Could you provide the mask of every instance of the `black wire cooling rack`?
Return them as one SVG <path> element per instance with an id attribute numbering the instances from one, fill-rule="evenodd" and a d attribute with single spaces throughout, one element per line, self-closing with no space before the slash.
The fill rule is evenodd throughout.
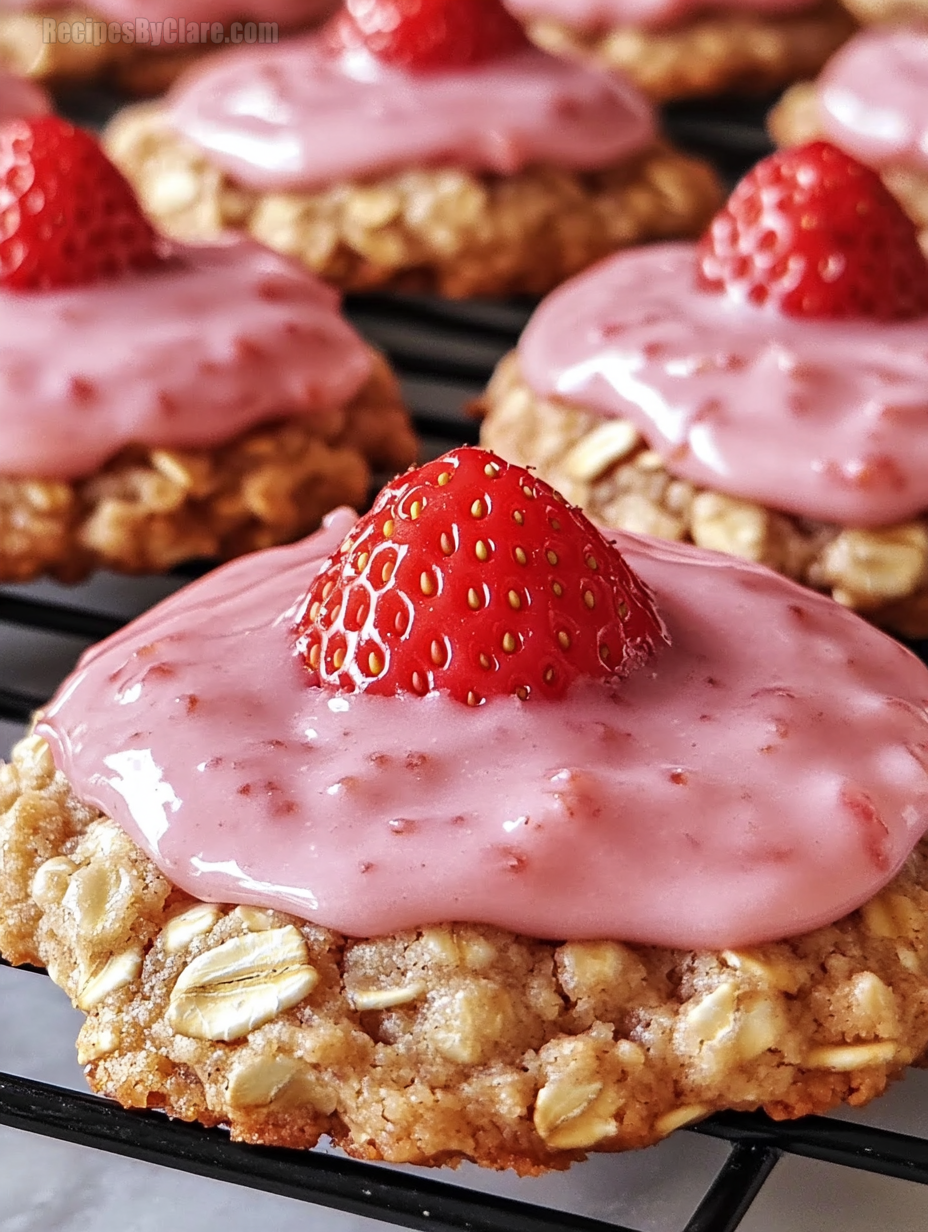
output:
<path id="1" fill-rule="evenodd" d="M 616 1224 L 423 1177 L 418 1172 L 357 1162 L 335 1154 L 250 1147 L 231 1142 L 226 1132 L 170 1120 L 158 1112 L 130 1112 L 100 1098 L 0 1072 L 0 1124 L 192 1173 L 428 1232 L 636 1232 Z M 455 304 L 413 297 L 370 296 L 350 301 L 348 311 L 365 336 L 388 353 L 402 379 L 428 457 L 478 435 L 460 409 L 483 389 L 493 365 L 514 343 L 530 309 L 528 305 Z M 706 1135 L 728 1143 L 728 1155 L 684 1228 L 668 1227 L 661 1232 L 735 1232 L 781 1157 L 796 1156 L 928 1185 L 928 1141 L 892 1131 L 818 1117 L 777 1124 L 762 1114 L 719 1114 L 680 1132 Z M 720 103 L 667 109 L 667 126 L 680 144 L 711 157 L 730 182 L 768 149 L 762 126 L 763 104 Z M 0 624 L 26 631 L 57 634 L 90 643 L 116 631 L 125 621 L 105 613 L 0 587 Z M 23 725 L 46 699 L 8 686 L 0 662 L 0 719 Z M 94 94 L 68 99 L 70 112 L 87 123 L 104 119 L 111 107 Z M 194 577 L 207 567 L 192 566 L 179 571 L 182 578 Z"/>

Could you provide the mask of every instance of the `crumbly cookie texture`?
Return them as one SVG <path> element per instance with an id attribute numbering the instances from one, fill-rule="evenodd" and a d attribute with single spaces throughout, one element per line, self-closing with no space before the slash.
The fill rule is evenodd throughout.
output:
<path id="1" fill-rule="evenodd" d="M 107 78 L 134 95 L 154 95 L 168 88 L 185 69 L 213 49 L 210 44 L 180 51 L 160 51 L 143 45 L 109 42 L 48 42 L 44 36 L 44 22 L 48 19 L 85 27 L 92 19 L 84 10 L 64 8 L 45 12 L 0 12 L 0 62 L 19 74 L 56 87 Z"/>
<path id="2" fill-rule="evenodd" d="M 484 176 L 461 168 L 413 169 L 368 183 L 344 182 L 315 193 L 262 193 L 242 188 L 209 161 L 207 154 L 175 135 L 158 105 L 141 104 L 119 113 L 104 136 L 108 152 L 135 186 L 145 209 L 164 231 L 186 240 L 204 240 L 230 229 L 248 232 L 271 248 L 304 261 L 318 276 L 348 291 L 360 291 L 383 287 L 433 291 L 451 297 L 541 294 L 614 249 L 653 239 L 699 234 L 721 202 L 721 188 L 712 169 L 661 144 L 615 168 L 589 174 L 539 166 L 508 177 Z"/>
<path id="3" fill-rule="evenodd" d="M 816 87 L 814 83 L 802 82 L 789 89 L 768 116 L 768 125 L 771 136 L 780 147 L 797 146 L 826 136 L 818 110 Z M 928 253 L 928 174 L 913 167 L 898 164 L 881 169 L 881 177 L 887 188 L 895 196 L 919 229 L 919 239 L 924 250 Z"/>
<path id="4" fill-rule="evenodd" d="M 657 30 L 628 27 L 605 31 L 585 32 L 551 19 L 539 19 L 529 23 L 526 31 L 539 46 L 558 55 L 582 58 L 625 73 L 652 99 L 659 102 L 729 92 L 762 93 L 816 72 L 854 30 L 854 23 L 844 8 L 828 1 L 811 10 L 778 17 L 737 11 L 737 6 L 681 24 Z"/>
<path id="5" fill-rule="evenodd" d="M 871 530 L 850 529 L 795 517 L 673 477 L 630 421 L 604 418 L 573 404 L 539 398 L 524 380 L 515 352 L 503 359 L 476 410 L 482 415 L 481 444 L 511 461 L 530 466 L 601 525 L 699 546 L 763 564 L 814 589 L 830 593 L 838 602 L 907 637 L 928 637 L 928 515 L 895 526 Z"/>
<path id="6" fill-rule="evenodd" d="M 447 924 L 374 940 L 350 940 L 277 911 L 196 902 L 170 885 L 115 823 L 79 802 L 41 739 L 30 735 L 0 770 L 0 948 L 9 961 L 42 964 L 86 1016 L 77 1051 L 92 1088 L 130 1107 L 158 1107 L 186 1120 L 229 1125 L 234 1138 L 253 1143 L 311 1147 L 325 1133 L 355 1157 L 412 1163 L 454 1163 L 462 1159 L 530 1174 L 566 1165 L 586 1152 L 644 1146 L 717 1110 L 764 1108 L 777 1119 L 824 1111 L 841 1102 L 864 1105 L 924 1051 L 928 1037 L 928 843 L 917 850 L 891 885 L 866 906 L 834 925 L 783 943 L 717 953 L 683 952 L 609 942 L 544 943 L 485 927 Z"/>
<path id="7" fill-rule="evenodd" d="M 24 581 L 44 573 L 73 583 L 99 567 L 129 573 L 162 572 L 185 560 L 206 557 L 224 559 L 298 538 L 316 528 L 325 514 L 342 503 L 356 507 L 366 500 L 374 470 L 398 471 L 416 460 L 416 441 L 393 374 L 379 355 L 369 380 L 348 406 L 299 418 L 288 418 L 262 425 L 218 447 L 192 450 L 127 448 L 89 478 L 70 481 L 0 477 L 0 581 Z"/>

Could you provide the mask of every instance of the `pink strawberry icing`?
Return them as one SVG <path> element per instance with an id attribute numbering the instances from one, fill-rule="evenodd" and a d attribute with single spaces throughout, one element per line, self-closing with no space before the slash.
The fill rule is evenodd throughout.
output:
<path id="1" fill-rule="evenodd" d="M 858 34 L 836 53 L 819 78 L 817 88 L 819 111 L 826 136 L 861 161 L 878 168 L 893 164 L 907 165 L 928 173 L 928 28 L 873 27 Z"/>
<path id="2" fill-rule="evenodd" d="M 818 0 L 731 0 L 727 3 L 714 3 L 710 0 L 505 0 L 506 7 L 518 17 L 524 19 L 547 18 L 578 30 L 608 30 L 620 27 L 654 27 L 681 22 L 707 11 L 729 11 L 733 16 L 742 11 L 776 16 L 813 6 Z"/>
<path id="3" fill-rule="evenodd" d="M 331 411 L 348 403 L 371 373 L 370 351 L 340 314 L 338 297 L 301 266 L 248 242 L 202 248 L 181 248 L 162 269 L 138 273 L 117 281 L 58 291 L 0 294 L 0 465 L 4 474 L 66 479 L 90 474 L 128 444 L 181 448 L 217 445 L 265 420 Z"/>
<path id="4" fill-rule="evenodd" d="M 48 114 L 52 109 L 51 99 L 45 91 L 34 83 L 0 69 L 0 123 L 17 118 Z"/>
<path id="5" fill-rule="evenodd" d="M 189 22 L 230 22 L 235 19 L 277 21 L 282 27 L 293 27 L 315 19 L 334 9 L 336 0 L 187 0 L 180 6 L 173 0 L 88 0 L 86 10 L 105 21 L 134 22 L 138 17 L 159 24 L 167 18 Z M 62 11 L 60 0 L 0 0 L 0 12 Z"/>
<path id="6" fill-rule="evenodd" d="M 371 936 L 447 920 L 483 922 L 541 938 L 611 938 L 684 947 L 734 946 L 784 937 L 836 920 L 871 897 L 896 873 L 928 826 L 928 673 L 908 651 L 837 605 L 759 567 L 690 548 L 619 534 L 611 536 L 654 593 L 674 644 L 617 687 L 583 683 L 559 703 L 497 698 L 473 709 L 438 693 L 423 698 L 340 695 L 312 687 L 294 652 L 293 623 L 309 582 L 354 523 L 354 514 L 341 509 L 316 537 L 239 560 L 178 593 L 85 655 L 38 725 L 78 796 L 116 819 L 174 883 L 201 899 L 274 906 L 354 936 Z"/>
<path id="7" fill-rule="evenodd" d="M 555 290 L 534 314 L 518 344 L 523 377 L 539 396 L 569 400 L 603 416 L 631 419 L 674 474 L 704 486 L 808 518 L 861 527 L 886 526 L 928 509 L 928 318 L 901 323 L 794 319 L 697 288 L 693 244 L 652 246 L 612 257 Z"/>
<path id="8" fill-rule="evenodd" d="M 382 65 L 362 49 L 334 55 L 324 38 L 310 36 L 223 56 L 188 75 L 168 98 L 168 115 L 175 130 L 208 153 L 211 160 L 239 182 L 258 190 L 283 191 L 301 189 L 413 167 L 451 165 L 508 175 L 531 163 L 550 163 L 569 168 L 592 169 L 614 164 L 646 148 L 656 138 L 652 108 L 627 81 L 558 60 L 533 49 L 465 70 L 413 75 Z"/>

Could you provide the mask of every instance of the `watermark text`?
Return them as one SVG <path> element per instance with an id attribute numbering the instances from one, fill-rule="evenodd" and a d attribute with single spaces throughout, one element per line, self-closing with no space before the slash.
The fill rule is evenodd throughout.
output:
<path id="1" fill-rule="evenodd" d="M 141 17 L 126 22 L 105 22 L 93 19 L 60 21 L 50 17 L 43 19 L 43 42 L 47 44 L 85 44 L 97 47 L 107 44 L 132 44 L 156 48 L 198 45 L 276 44 L 279 40 L 279 25 L 275 22 L 194 22 L 179 18 L 167 18 L 157 21 Z"/>

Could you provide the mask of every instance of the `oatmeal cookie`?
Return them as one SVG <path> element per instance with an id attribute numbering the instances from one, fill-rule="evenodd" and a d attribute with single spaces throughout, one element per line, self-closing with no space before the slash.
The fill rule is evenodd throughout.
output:
<path id="1" fill-rule="evenodd" d="M 874 622 L 910 638 L 928 637 L 928 515 L 902 524 L 874 530 L 848 529 L 789 515 L 717 492 L 705 490 L 670 474 L 633 425 L 619 418 L 605 419 L 576 405 L 539 398 L 526 384 L 514 352 L 503 360 L 476 410 L 482 415 L 481 444 L 509 460 L 536 468 L 539 474 L 601 525 L 695 545 L 762 564 L 831 596 Z"/>
<path id="2" fill-rule="evenodd" d="M 609 31 L 582 31 L 550 18 L 539 18 L 527 23 L 528 34 L 538 45 L 555 54 L 578 57 L 627 73 L 643 92 L 657 102 L 730 92 L 762 93 L 817 71 L 852 32 L 855 25 L 845 9 L 828 1 L 813 10 L 779 16 L 730 12 L 711 13 L 680 25 L 658 30 L 628 27 Z"/>
<path id="3" fill-rule="evenodd" d="M 385 287 L 434 292 L 453 297 L 542 294 L 608 252 L 648 240 L 699 233 L 719 205 L 722 192 L 714 173 L 703 163 L 660 144 L 612 169 L 584 173 L 538 166 L 504 178 L 457 168 L 411 170 L 366 183 L 343 182 L 315 193 L 258 193 L 235 183 L 194 146 L 173 134 L 159 105 L 144 104 L 126 109 L 111 124 L 104 138 L 110 155 L 134 185 L 145 209 L 164 231 L 183 239 L 210 239 L 227 230 L 247 232 L 269 247 L 305 262 L 317 275 L 345 290 L 358 292 Z"/>
<path id="4" fill-rule="evenodd" d="M 416 441 L 394 377 L 385 361 L 378 356 L 370 379 L 345 408 L 263 424 L 216 448 L 188 449 L 126 448 L 89 478 L 67 481 L 0 477 L 0 581 L 25 581 L 43 573 L 73 583 L 99 567 L 132 573 L 163 571 L 186 559 L 205 557 L 224 559 L 300 537 L 318 526 L 325 514 L 340 504 L 364 504 L 375 470 L 400 470 L 416 459 Z"/>
<path id="5" fill-rule="evenodd" d="M 374 940 L 351 940 L 274 910 L 199 903 L 173 887 L 113 822 L 78 800 L 41 739 L 30 735 L 0 772 L 0 947 L 10 962 L 41 964 L 86 1015 L 77 1051 L 93 1089 L 131 1107 L 158 1107 L 182 1119 L 228 1125 L 237 1141 L 311 1147 L 325 1133 L 354 1157 L 404 1163 L 454 1163 L 464 1158 L 529 1175 L 565 1165 L 587 1152 L 644 1146 L 717 1110 L 762 1108 L 778 1119 L 868 1102 L 928 1045 L 928 844 L 922 842 L 893 882 L 875 899 L 834 925 L 785 942 L 736 951 L 686 952 L 609 942 L 563 944 L 534 941 L 492 928 L 447 924 Z"/>
<path id="6" fill-rule="evenodd" d="M 801 145 L 814 140 L 827 138 L 818 110 L 815 84 L 810 82 L 801 82 L 787 91 L 768 117 L 769 131 L 777 145 L 784 148 Z M 928 175 L 912 165 L 897 164 L 879 168 L 883 181 L 918 227 L 921 245 L 928 253 Z"/>

